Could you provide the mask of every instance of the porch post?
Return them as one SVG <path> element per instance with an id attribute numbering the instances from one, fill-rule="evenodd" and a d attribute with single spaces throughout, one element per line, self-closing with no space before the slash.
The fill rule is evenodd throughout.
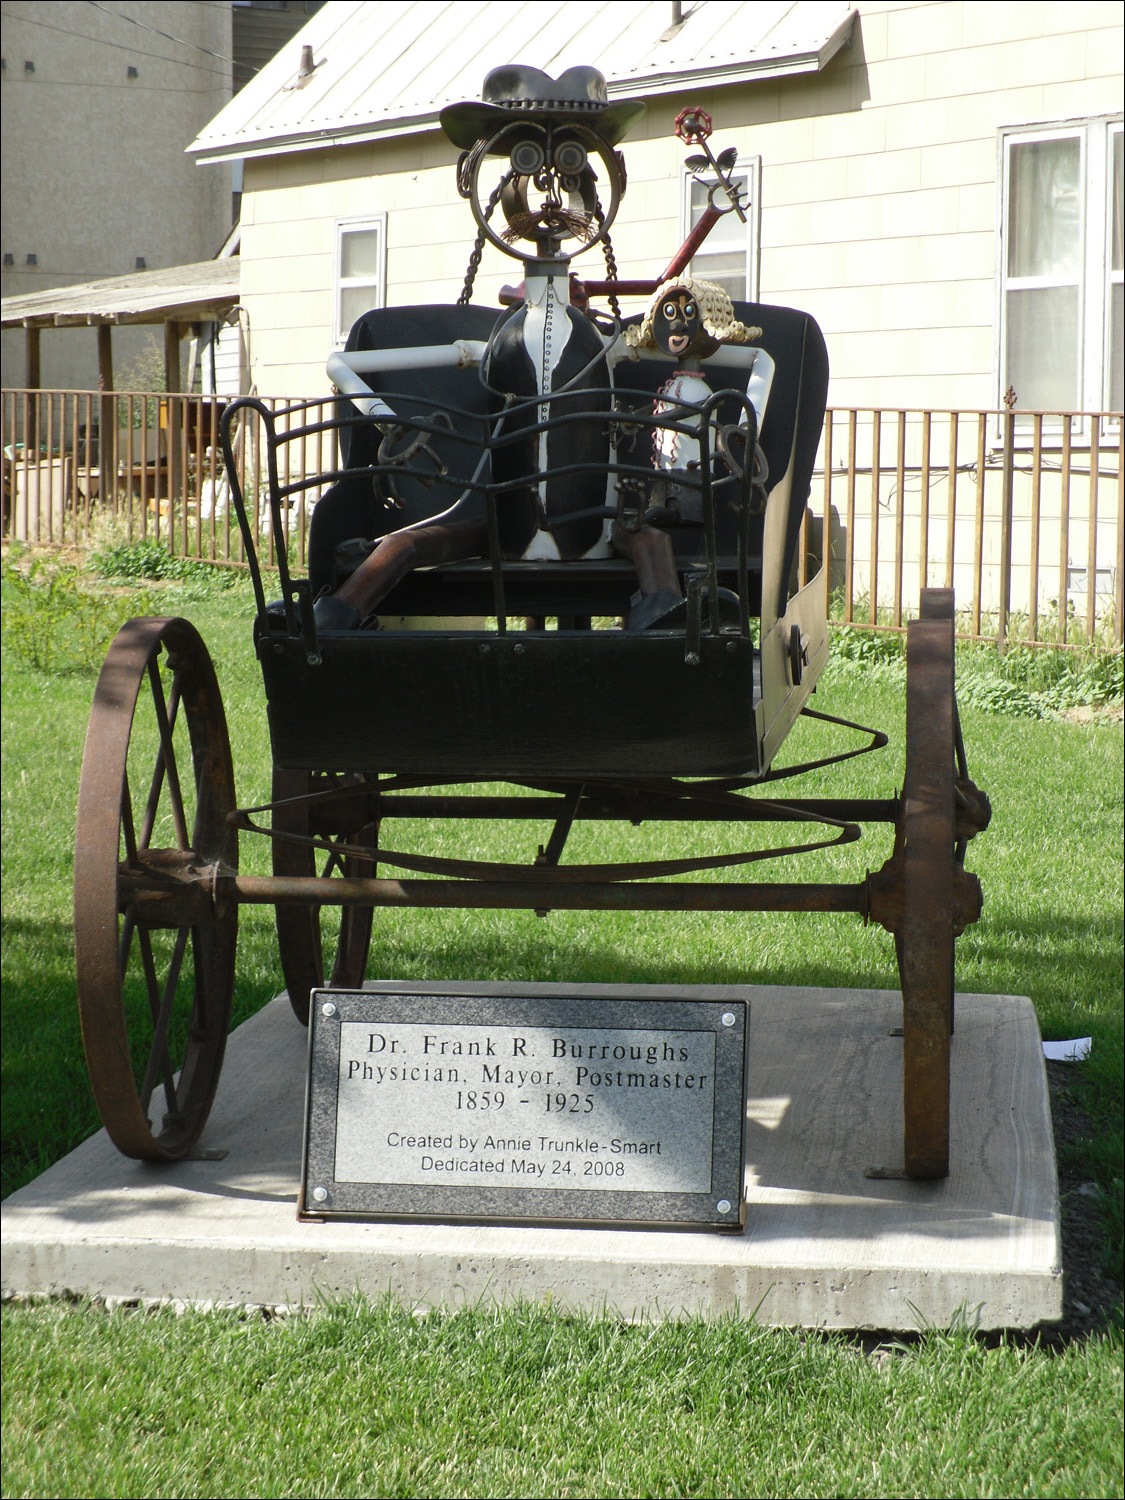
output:
<path id="1" fill-rule="evenodd" d="M 169 320 L 164 323 L 164 355 L 165 389 L 169 395 L 178 393 L 181 389 L 180 352 L 180 340 L 181 330 L 179 324 Z"/>
<path id="2" fill-rule="evenodd" d="M 100 473 L 100 496 L 103 504 L 116 505 L 117 487 L 117 454 L 116 409 L 113 397 L 114 381 L 112 339 L 112 324 L 100 321 L 97 325 L 98 382 L 101 395 L 99 405 L 99 431 L 98 465 Z"/>
<path id="3" fill-rule="evenodd" d="M 38 392 L 41 386 L 40 327 L 27 324 L 25 328 L 26 362 L 26 386 L 29 392 L 24 402 L 23 455 L 24 464 L 33 453 L 37 464 L 40 436 L 41 404 L 39 395 L 30 392 Z"/>
<path id="4" fill-rule="evenodd" d="M 165 429 L 168 448 L 167 456 L 168 502 L 169 507 L 167 540 L 170 550 L 175 551 L 175 528 L 176 505 L 185 501 L 184 429 L 186 418 L 185 404 L 179 397 L 182 387 L 180 360 L 180 349 L 182 329 L 179 323 L 169 320 L 164 325 L 164 345 L 165 387 L 167 395 L 167 424 Z"/>
<path id="5" fill-rule="evenodd" d="M 25 384 L 28 389 L 38 390 L 41 386 L 41 327 L 28 323 L 25 328 L 26 369 Z"/>

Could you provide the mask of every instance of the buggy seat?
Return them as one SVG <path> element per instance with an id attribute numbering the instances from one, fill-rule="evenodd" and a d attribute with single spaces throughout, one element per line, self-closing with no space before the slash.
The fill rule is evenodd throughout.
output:
<path id="1" fill-rule="evenodd" d="M 224 416 L 224 449 L 258 596 L 257 649 L 265 680 L 274 761 L 287 769 L 398 773 L 442 781 L 647 778 L 669 776 L 761 776 L 816 680 L 826 649 L 822 583 L 792 594 L 791 579 L 822 424 L 827 387 L 827 359 L 820 331 L 808 315 L 786 308 L 737 303 L 736 316 L 757 326 L 777 369 L 758 439 L 766 463 L 756 501 L 746 484 L 711 482 L 712 464 L 700 478 L 705 523 L 670 530 L 688 602 L 677 626 L 632 633 L 617 627 L 637 586 L 633 564 L 622 558 L 519 562 L 500 555 L 416 569 L 378 607 L 383 616 L 424 617 L 439 628 L 317 633 L 310 604 L 318 591 L 337 583 L 368 541 L 457 507 L 495 525 L 506 491 L 492 480 L 497 401 L 475 368 L 398 369 L 365 379 L 396 413 L 394 437 L 342 398 L 329 423 L 303 424 L 300 406 L 273 413 L 253 399 L 237 403 Z M 264 423 L 275 534 L 282 533 L 282 509 L 296 494 L 315 494 L 307 579 L 293 579 L 280 551 L 283 609 L 268 608 L 231 448 L 232 425 L 258 418 Z M 668 363 L 645 358 L 617 363 L 609 421 L 615 425 L 619 515 L 643 511 L 646 477 L 652 479 L 653 402 L 669 374 Z M 353 326 L 347 348 L 398 350 L 489 339 L 496 311 L 470 305 L 393 308 L 369 312 Z M 280 484 L 279 450 L 314 433 L 331 432 L 341 453 L 338 468 Z M 739 422 L 738 373 L 703 367 L 717 400 L 717 425 Z M 546 422 L 576 420 L 573 394 L 566 412 L 538 397 Z M 591 506 L 604 505 L 605 474 L 590 474 Z M 718 607 L 721 595 L 737 594 L 737 618 Z M 485 629 L 462 629 L 466 617 L 489 621 Z M 607 423 L 604 408 L 587 419 Z"/>

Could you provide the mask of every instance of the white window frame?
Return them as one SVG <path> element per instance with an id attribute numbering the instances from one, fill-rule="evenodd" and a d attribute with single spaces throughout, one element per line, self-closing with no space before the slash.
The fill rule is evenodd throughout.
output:
<path id="1" fill-rule="evenodd" d="M 1110 398 L 1112 309 L 1111 281 L 1121 281 L 1122 271 L 1111 272 L 1113 137 L 1122 130 L 1122 115 L 1083 118 L 1035 126 L 1001 128 L 999 133 L 997 262 L 996 266 L 997 308 L 995 357 L 997 404 L 999 409 L 1013 380 L 1007 368 L 1008 292 L 1034 287 L 1063 284 L 1061 279 L 1008 276 L 1008 234 L 1013 148 L 1041 141 L 1076 139 L 1079 144 L 1079 166 L 1081 233 L 1078 327 L 1075 331 L 1078 381 L 1074 410 L 1084 412 L 1107 410 Z M 1080 441 L 1089 442 L 1089 422 L 1074 426 L 1073 436 Z M 1118 423 L 1108 420 L 1102 423 L 1102 436 L 1116 434 Z M 1044 423 L 1045 435 L 1053 425 Z"/>
<path id="2" fill-rule="evenodd" d="M 743 205 L 746 218 L 746 288 L 742 300 L 755 303 L 759 300 L 760 282 L 760 220 L 762 160 L 761 155 L 745 155 L 738 158 L 731 170 L 731 177 L 746 176 L 747 190 Z M 681 188 L 680 231 L 682 244 L 692 227 L 691 214 L 691 188 L 693 180 L 717 181 L 713 174 L 705 173 L 694 174 L 687 167 L 681 167 Z M 707 280 L 705 265 L 695 266 L 691 273 Z M 717 201 L 717 206 L 721 206 L 721 196 Z"/>
<path id="3" fill-rule="evenodd" d="M 339 346 L 345 345 L 352 324 L 342 327 L 342 298 L 344 291 L 360 287 L 371 287 L 372 293 L 369 308 L 383 308 L 386 297 L 387 226 L 387 212 L 335 220 L 335 235 L 333 303 L 334 342 Z M 377 269 L 373 276 L 346 277 L 342 274 L 344 238 L 350 231 L 378 231 Z"/>

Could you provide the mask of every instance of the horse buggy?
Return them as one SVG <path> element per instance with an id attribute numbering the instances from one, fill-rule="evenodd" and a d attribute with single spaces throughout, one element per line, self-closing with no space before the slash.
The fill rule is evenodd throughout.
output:
<path id="1" fill-rule="evenodd" d="M 908 633 L 904 786 L 888 799 L 792 797 L 780 785 L 800 772 L 881 748 L 888 735 L 841 720 L 838 752 L 777 770 L 777 751 L 805 719 L 829 650 L 823 565 L 797 566 L 829 382 L 825 343 L 812 317 L 789 308 L 740 302 L 686 273 L 691 256 L 722 213 L 743 212 L 729 151 L 713 155 L 704 111 L 686 109 L 676 122 L 711 204 L 662 277 L 629 283 L 618 276 L 609 233 L 626 181 L 618 143 L 643 106 L 610 103 L 597 70 L 573 67 L 559 79 L 517 66 L 490 73 L 482 99 L 448 107 L 441 124 L 461 151 L 457 184 L 478 225 L 464 294 L 456 304 L 377 309 L 360 318 L 327 369 L 338 396 L 328 422 L 315 402 L 275 410 L 247 397 L 223 415 L 224 451 L 256 600 L 252 642 L 264 679 L 274 774 L 268 805 L 240 807 L 219 685 L 204 641 L 186 619 L 133 619 L 113 641 L 97 686 L 83 766 L 77 826 L 75 938 L 79 1004 L 91 1083 L 108 1135 L 129 1157 L 172 1161 L 193 1151 L 217 1090 L 231 1008 L 240 906 L 275 906 L 280 969 L 296 1017 L 307 1021 L 312 990 L 363 984 L 376 908 L 851 912 L 894 936 L 903 998 L 904 1174 L 922 1179 L 947 1175 L 955 938 L 981 911 L 980 883 L 963 867 L 968 840 L 988 823 L 988 801 L 970 781 L 955 707 L 953 595 L 928 589 Z M 584 821 L 754 828 L 718 852 L 603 864 L 566 861 L 571 830 Z M 279 548 L 276 584 L 264 576 L 231 435 L 245 423 L 261 423 L 274 536 L 302 497 L 312 507 L 307 576 L 297 577 Z M 551 831 L 520 863 L 398 848 L 391 826 L 410 819 L 539 823 Z M 748 879 L 752 865 L 860 839 L 863 824 L 893 825 L 893 852 L 878 870 L 847 884 Z M 524 276 L 498 310 L 470 300 L 485 242 L 517 258 Z M 250 836 L 270 840 L 273 875 L 239 874 L 239 843 Z M 286 455 L 311 439 L 334 456 L 329 470 L 307 474 Z M 600 244 L 607 276 L 579 282 L 571 259 Z M 622 317 L 621 295 L 646 297 L 645 311 Z M 761 826 L 796 825 L 775 848 Z"/>

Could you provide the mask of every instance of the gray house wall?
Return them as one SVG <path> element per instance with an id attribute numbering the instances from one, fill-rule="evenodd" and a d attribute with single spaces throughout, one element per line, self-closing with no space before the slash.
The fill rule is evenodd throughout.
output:
<path id="1" fill-rule="evenodd" d="M 15 296 L 134 271 L 140 257 L 148 270 L 205 260 L 216 254 L 230 230 L 231 186 L 229 167 L 200 172 L 184 151 L 200 130 L 231 96 L 231 6 L 187 0 L 182 3 L 117 0 L 106 9 L 62 0 L 49 4 L 5 0 L 2 21 L 3 70 L 0 74 L 3 192 L 2 293 Z M 95 389 L 97 382 L 96 335 L 70 329 L 43 334 L 42 386 Z M 121 329 L 114 337 L 115 381 L 144 367 L 153 335 L 146 329 Z M 24 384 L 24 339 L 18 331 L 2 334 L 2 385 Z M 153 366 L 159 371 L 163 359 L 157 335 Z"/>

